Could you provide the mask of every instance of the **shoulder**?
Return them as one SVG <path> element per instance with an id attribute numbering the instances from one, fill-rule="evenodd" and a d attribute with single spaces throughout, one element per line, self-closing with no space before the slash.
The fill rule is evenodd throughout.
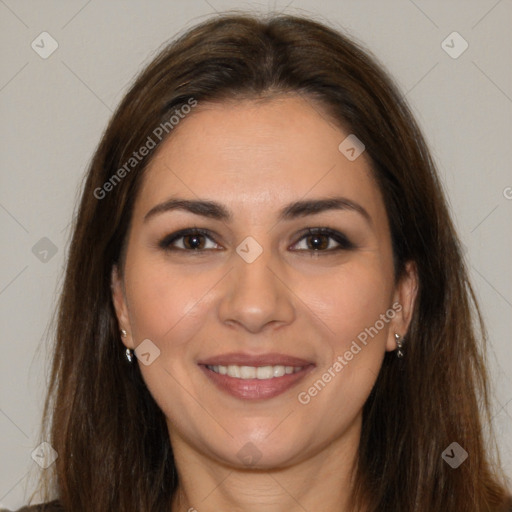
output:
<path id="1" fill-rule="evenodd" d="M 56 500 L 51 502 L 35 505 L 27 506 L 20 509 L 15 512 L 65 512 L 63 506 Z M 0 512 L 9 512 L 2 509 Z"/>

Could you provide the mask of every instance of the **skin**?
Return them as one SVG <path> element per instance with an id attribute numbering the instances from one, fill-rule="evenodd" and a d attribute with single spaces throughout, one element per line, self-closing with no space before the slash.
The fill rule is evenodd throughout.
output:
<path id="1" fill-rule="evenodd" d="M 134 207 L 123 271 L 112 269 L 113 299 L 120 327 L 129 331 L 123 343 L 133 349 L 148 338 L 160 349 L 160 356 L 147 366 L 136 359 L 151 394 L 165 414 L 181 485 L 172 505 L 172 511 L 265 510 L 270 512 L 314 510 L 345 511 L 360 437 L 362 408 L 372 388 L 386 351 L 397 350 L 394 332 L 404 336 L 410 321 L 417 289 L 415 265 L 408 263 L 406 276 L 395 287 L 390 232 L 384 204 L 365 153 L 351 162 L 337 148 L 349 133 L 331 123 L 318 105 L 292 94 L 261 102 L 246 100 L 233 103 L 201 104 L 175 128 L 171 137 L 159 148 L 145 176 Z M 314 362 L 315 367 L 303 380 L 281 395 L 266 400 L 248 401 L 230 396 L 213 385 L 196 363 L 201 359 L 231 352 L 288 354 Z M 365 329 L 373 325 L 396 301 L 403 307 L 355 356 L 307 405 L 298 402 L 298 393 L 308 390 Z M 360 204 L 370 215 L 370 222 L 354 210 L 331 210 L 290 220 L 277 220 L 277 214 L 286 205 L 297 200 L 326 198 L 340 195 Z M 172 197 L 218 201 L 233 213 L 230 222 L 212 219 L 181 210 L 167 211 L 143 220 L 149 210 Z M 194 226 L 212 231 L 212 238 L 199 238 L 200 252 L 185 248 L 194 244 L 190 237 L 175 241 L 176 251 L 165 251 L 158 244 L 166 235 Z M 320 238 L 320 250 L 302 230 L 326 226 L 344 234 L 357 247 L 350 250 L 330 250 L 340 244 L 327 236 Z M 248 235 L 254 238 L 264 251 L 253 263 L 246 263 L 235 250 Z M 236 455 L 248 442 L 257 447 L 259 459 L 249 466 Z"/>

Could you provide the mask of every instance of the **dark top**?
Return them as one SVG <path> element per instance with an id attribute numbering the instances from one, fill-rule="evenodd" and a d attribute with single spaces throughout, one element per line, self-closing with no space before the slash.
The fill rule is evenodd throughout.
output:
<path id="1" fill-rule="evenodd" d="M 16 512 L 65 512 L 63 507 L 60 505 L 59 501 L 55 500 L 56 501 L 48 502 L 48 503 L 29 506 L 23 507 Z M 1 509 L 0 512 L 10 512 L 5 509 Z"/>
<path id="2" fill-rule="evenodd" d="M 65 512 L 63 508 L 57 500 L 44 504 L 35 505 L 21 508 L 16 512 Z M 503 510 L 503 512 L 512 512 L 512 498 L 509 503 Z M 1 509 L 0 512 L 9 512 L 4 509 Z"/>

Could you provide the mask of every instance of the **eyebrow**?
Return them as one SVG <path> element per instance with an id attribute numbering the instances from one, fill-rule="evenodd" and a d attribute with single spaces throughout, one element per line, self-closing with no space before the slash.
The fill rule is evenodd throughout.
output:
<path id="1" fill-rule="evenodd" d="M 330 210 L 352 211 L 359 214 L 372 226 L 372 219 L 367 210 L 359 204 L 346 198 L 340 197 L 333 197 L 331 198 L 325 198 L 295 201 L 285 206 L 279 213 L 278 220 L 283 221 L 316 214 Z M 221 204 L 213 201 L 205 200 L 192 200 L 177 198 L 172 198 L 155 206 L 148 211 L 144 217 L 144 222 L 159 214 L 175 210 L 180 210 L 189 212 L 193 214 L 217 220 L 229 222 L 232 220 L 233 216 L 229 210 Z"/>

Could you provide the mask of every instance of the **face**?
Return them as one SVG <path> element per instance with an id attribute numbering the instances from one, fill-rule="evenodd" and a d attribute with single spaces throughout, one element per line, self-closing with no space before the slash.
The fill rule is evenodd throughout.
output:
<path id="1" fill-rule="evenodd" d="M 173 447 L 185 446 L 196 453 L 231 466 L 284 467 L 320 454 L 326 447 L 358 442 L 362 408 L 375 382 L 385 351 L 397 349 L 394 333 L 405 334 L 412 309 L 416 286 L 411 265 L 407 276 L 395 287 L 390 232 L 384 204 L 365 153 L 350 161 L 338 146 L 350 134 L 329 122 L 319 106 L 291 95 L 261 103 L 246 100 L 232 104 L 201 104 L 176 127 L 171 137 L 160 147 L 147 171 L 135 203 L 123 270 L 113 270 L 113 296 L 120 327 L 129 331 L 124 343 L 134 350 L 146 385 L 166 417 Z"/>

